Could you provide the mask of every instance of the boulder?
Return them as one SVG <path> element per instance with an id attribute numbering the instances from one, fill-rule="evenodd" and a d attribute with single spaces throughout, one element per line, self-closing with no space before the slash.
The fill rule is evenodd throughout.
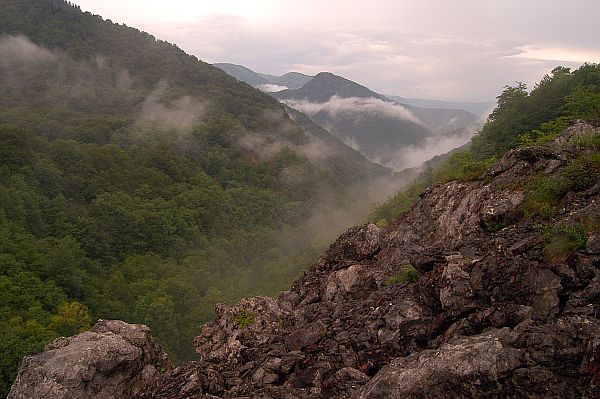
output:
<path id="1" fill-rule="evenodd" d="M 166 355 L 152 338 L 148 327 L 140 325 L 111 320 L 101 320 L 91 330 L 69 338 L 58 338 L 46 347 L 43 352 L 25 358 L 20 366 L 16 380 L 8 396 L 11 399 L 50 399 L 119 398 L 130 397 L 148 381 L 156 376 L 159 371 L 164 371 L 170 367 Z"/>

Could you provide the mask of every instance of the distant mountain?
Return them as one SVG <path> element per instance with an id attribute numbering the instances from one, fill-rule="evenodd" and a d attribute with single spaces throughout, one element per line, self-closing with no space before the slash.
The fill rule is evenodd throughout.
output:
<path id="1" fill-rule="evenodd" d="M 388 102 L 391 101 L 384 96 L 374 92 L 366 87 L 337 75 L 327 72 L 321 72 L 299 89 L 289 90 L 284 90 L 273 94 L 273 96 L 281 100 L 291 100 L 306 101 L 316 103 L 324 103 L 330 100 L 334 95 L 343 98 L 373 98 Z"/>
<path id="2" fill-rule="evenodd" d="M 331 73 L 324 72 L 318 74 L 300 89 L 289 89 L 270 94 L 288 105 L 309 115 L 312 120 L 332 132 L 373 161 L 397 170 L 414 165 L 414 153 L 403 159 L 411 149 L 418 148 L 426 158 L 429 150 L 425 151 L 425 147 L 438 145 L 439 151 L 434 151 L 431 156 L 451 150 L 454 144 L 459 145 L 468 140 L 470 128 L 479 118 L 475 115 L 462 110 L 450 109 L 429 109 L 398 103 L 355 82 Z M 447 145 L 439 145 L 440 140 L 446 140 Z"/>
<path id="3" fill-rule="evenodd" d="M 493 102 L 452 102 L 437 100 L 414 98 L 407 98 L 399 96 L 387 95 L 386 97 L 394 101 L 401 103 L 423 108 L 434 108 L 457 109 L 464 110 L 479 116 L 485 116 L 484 114 L 490 110 L 496 104 Z"/>
<path id="4" fill-rule="evenodd" d="M 257 87 L 257 86 L 270 83 L 268 79 L 244 66 L 226 63 L 217 63 L 212 65 L 214 66 L 224 71 L 224 72 L 240 81 L 245 82 L 252 86 Z"/>
<path id="5" fill-rule="evenodd" d="M 301 87 L 315 77 L 296 72 L 289 72 L 281 76 L 278 76 L 259 74 L 264 77 L 269 77 L 269 83 L 287 87 L 290 89 L 296 89 Z"/>
<path id="6" fill-rule="evenodd" d="M 259 73 L 240 65 L 225 63 L 215 63 L 214 66 L 226 72 L 226 73 L 240 81 L 246 82 L 252 86 L 257 87 L 268 84 L 286 87 L 290 89 L 296 89 L 301 87 L 314 77 L 296 72 L 290 72 L 281 76 Z"/>

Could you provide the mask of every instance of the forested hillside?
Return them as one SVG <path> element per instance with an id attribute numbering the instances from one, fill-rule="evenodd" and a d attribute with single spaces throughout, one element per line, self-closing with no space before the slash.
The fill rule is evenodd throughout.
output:
<path id="1" fill-rule="evenodd" d="M 345 208 L 353 199 L 343 193 L 388 172 L 340 143 L 333 145 L 298 127 L 277 101 L 171 45 L 135 29 L 106 21 L 59 0 L 0 0 L 0 396 L 7 393 L 22 356 L 40 350 L 52 339 L 87 329 L 96 318 L 114 318 L 151 325 L 155 336 L 176 360 L 192 357 L 192 339 L 201 324 L 212 317 L 214 303 L 236 300 L 246 295 L 278 293 L 315 259 L 331 229 L 314 221 L 314 212 L 327 210 L 323 198 L 336 198 L 335 208 Z"/>

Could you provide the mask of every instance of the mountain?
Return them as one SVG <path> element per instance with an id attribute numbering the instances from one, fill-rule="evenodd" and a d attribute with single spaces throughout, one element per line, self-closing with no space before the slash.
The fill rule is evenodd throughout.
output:
<path id="1" fill-rule="evenodd" d="M 486 113 L 490 111 L 494 106 L 494 102 L 451 102 L 447 101 L 412 98 L 407 98 L 399 96 L 390 95 L 386 95 L 386 97 L 396 102 L 414 106 L 424 108 L 460 109 L 471 113 L 481 117 L 487 117 Z"/>
<path id="2" fill-rule="evenodd" d="M 199 396 L 226 397 L 399 399 L 413 398 L 478 397 L 552 397 L 593 398 L 599 395 L 600 343 L 600 322 L 597 317 L 600 255 L 600 167 L 582 181 L 577 169 L 593 158 L 598 161 L 600 127 L 580 121 L 568 127 L 552 141 L 509 151 L 484 173 L 470 180 L 452 181 L 431 186 L 417 199 L 413 206 L 383 229 L 370 223 L 348 229 L 291 288 L 276 297 L 258 296 L 215 308 L 215 319 L 199 328 L 194 344 L 201 359 L 173 367 L 146 327 L 109 320 L 99 321 L 91 331 L 54 341 L 44 351 L 23 361 L 8 399 L 32 397 L 43 391 L 47 398 L 78 397 L 182 398 Z M 541 180 L 553 187 L 570 177 L 560 195 L 544 215 L 532 213 L 547 194 Z"/>
<path id="3" fill-rule="evenodd" d="M 309 76 L 301 73 L 295 72 L 289 72 L 283 75 L 279 76 L 265 75 L 261 73 L 261 76 L 269 77 L 270 80 L 269 83 L 274 84 L 281 86 L 284 86 L 290 89 L 296 89 L 301 87 L 311 80 L 314 76 Z"/>
<path id="4" fill-rule="evenodd" d="M 388 102 L 387 98 L 372 91 L 366 87 L 337 75 L 327 72 L 321 72 L 300 88 L 293 90 L 284 90 L 272 95 L 281 100 L 286 100 L 305 101 L 313 103 L 326 103 L 334 96 L 342 98 L 373 98 Z"/>
<path id="5" fill-rule="evenodd" d="M 307 114 L 317 123 L 360 152 L 370 160 L 395 170 L 418 166 L 430 157 L 443 153 L 465 143 L 479 126 L 479 117 L 464 110 L 445 108 L 423 108 L 395 102 L 384 96 L 348 79 L 326 72 L 320 73 L 313 77 L 295 73 L 289 73 L 280 77 L 257 73 L 239 65 L 229 64 L 214 64 L 236 78 L 268 92 L 281 101 Z"/>
<path id="6" fill-rule="evenodd" d="M 276 76 L 268 74 L 257 73 L 243 66 L 229 63 L 216 63 L 212 65 L 220 69 L 221 69 L 231 76 L 252 86 L 257 87 L 269 84 L 291 89 L 300 88 L 314 77 L 296 72 L 290 72 L 280 76 Z"/>
<path id="7" fill-rule="evenodd" d="M 278 91 L 271 94 L 288 105 L 298 109 L 308 115 L 316 122 L 338 136 L 373 161 L 397 170 L 418 165 L 429 158 L 465 143 L 472 133 L 478 118 L 474 115 L 462 110 L 441 109 L 427 109 L 396 103 L 366 87 L 344 78 L 330 73 L 320 73 L 299 89 Z M 406 154 L 407 150 L 415 154 L 415 147 L 423 154 L 419 160 Z"/>
<path id="8" fill-rule="evenodd" d="M 224 63 L 216 63 L 212 65 L 224 71 L 229 75 L 235 78 L 240 81 L 245 82 L 252 86 L 256 87 L 265 84 L 271 83 L 270 78 L 266 77 L 269 75 L 262 75 L 255 72 L 243 66 L 234 64 Z"/>
<path id="9" fill-rule="evenodd" d="M 370 182 L 385 179 L 391 172 L 372 163 L 327 132 L 310 130 L 288 116 L 286 108 L 274 99 L 174 46 L 136 29 L 107 21 L 60 0 L 0 0 L 0 397 L 7 394 L 22 357 L 38 351 L 54 339 L 88 329 L 95 320 L 113 318 L 148 324 L 171 357 L 179 361 L 195 357 L 191 343 L 196 327 L 211 318 L 215 303 L 236 301 L 243 296 L 276 293 L 288 286 L 318 255 L 327 237 L 366 217 L 368 204 L 381 200 L 388 194 L 368 189 Z M 333 218 L 337 211 L 351 209 L 342 221 Z M 361 211 L 355 204 L 365 202 Z"/>

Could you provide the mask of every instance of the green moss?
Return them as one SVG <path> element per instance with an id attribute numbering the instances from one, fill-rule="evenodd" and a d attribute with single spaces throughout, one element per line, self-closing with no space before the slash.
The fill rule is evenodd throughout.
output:
<path id="1" fill-rule="evenodd" d="M 245 328 L 256 321 L 256 314 L 253 312 L 249 311 L 245 309 L 242 309 L 241 311 L 236 314 L 234 322 L 237 327 L 241 329 Z"/>
<path id="2" fill-rule="evenodd" d="M 414 268 L 411 264 L 407 264 L 403 266 L 402 271 L 386 280 L 385 285 L 391 285 L 407 283 L 407 282 L 414 283 L 417 281 L 420 275 L 419 271 Z"/>

